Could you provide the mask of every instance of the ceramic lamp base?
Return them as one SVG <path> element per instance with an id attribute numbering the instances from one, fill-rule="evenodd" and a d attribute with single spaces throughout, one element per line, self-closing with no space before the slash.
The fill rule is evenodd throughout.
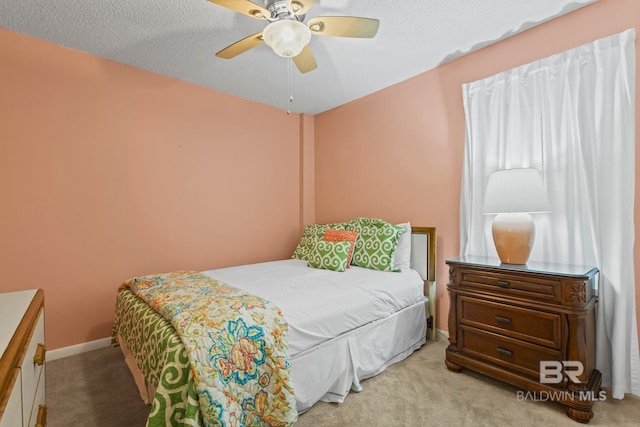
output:
<path id="1" fill-rule="evenodd" d="M 505 213 L 496 215 L 492 225 L 492 232 L 495 246 L 501 261 L 508 264 L 526 264 L 530 254 L 535 235 L 535 225 L 530 215 L 526 213 Z"/>

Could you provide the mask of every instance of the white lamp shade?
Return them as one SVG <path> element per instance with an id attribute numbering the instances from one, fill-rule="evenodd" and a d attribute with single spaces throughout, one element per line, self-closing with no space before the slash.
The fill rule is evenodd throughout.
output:
<path id="1" fill-rule="evenodd" d="M 483 210 L 485 214 L 498 214 L 494 219 L 492 226 L 492 233 L 495 247 L 502 262 L 510 264 L 525 264 L 529 257 L 535 236 L 535 225 L 529 213 L 549 212 L 550 208 L 548 197 L 540 173 L 535 169 L 527 168 L 497 171 L 491 174 L 488 181 Z"/>
<path id="2" fill-rule="evenodd" d="M 297 56 L 309 42 L 311 37 L 311 32 L 308 26 L 296 20 L 285 19 L 276 21 L 269 24 L 262 33 L 263 38 L 266 44 L 272 48 L 274 52 L 280 56 L 289 58 Z"/>
<path id="3" fill-rule="evenodd" d="M 497 171 L 490 175 L 484 200 L 483 213 L 487 214 L 504 213 L 516 213 L 520 212 L 533 213 L 550 212 L 550 206 L 546 191 L 540 174 L 538 170 L 531 168 L 522 168 Z"/>

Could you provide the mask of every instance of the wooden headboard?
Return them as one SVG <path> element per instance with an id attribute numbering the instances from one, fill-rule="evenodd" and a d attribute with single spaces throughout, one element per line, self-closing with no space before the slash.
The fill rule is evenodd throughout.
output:
<path id="1" fill-rule="evenodd" d="M 436 227 L 412 227 L 411 252 L 411 268 L 417 271 L 425 282 L 424 295 L 429 298 L 428 307 L 429 311 L 427 320 L 428 328 L 427 335 L 431 340 L 435 340 L 436 336 L 436 326 L 435 322 L 436 316 Z"/>

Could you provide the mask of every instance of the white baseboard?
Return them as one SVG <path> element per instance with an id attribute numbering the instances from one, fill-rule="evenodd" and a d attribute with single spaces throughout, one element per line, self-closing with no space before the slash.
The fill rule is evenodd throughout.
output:
<path id="1" fill-rule="evenodd" d="M 449 335 L 448 331 L 440 330 L 442 329 L 437 329 L 436 332 L 437 335 L 441 338 L 448 340 L 449 336 Z"/>
<path id="2" fill-rule="evenodd" d="M 52 350 L 48 350 L 46 353 L 46 359 L 48 362 L 82 353 L 110 346 L 111 342 L 111 337 L 106 338 L 70 346 Z"/>

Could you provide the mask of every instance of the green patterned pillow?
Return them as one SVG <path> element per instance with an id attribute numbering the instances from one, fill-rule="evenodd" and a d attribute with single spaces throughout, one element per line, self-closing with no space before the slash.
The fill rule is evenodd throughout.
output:
<path id="1" fill-rule="evenodd" d="M 342 223 L 337 223 L 333 224 L 310 224 L 306 226 L 301 239 L 291 258 L 306 260 L 309 260 L 309 253 L 315 246 L 318 241 L 322 240 L 325 233 L 328 228 L 339 230 L 346 230 L 346 224 Z"/>
<path id="2" fill-rule="evenodd" d="M 358 218 L 347 222 L 347 230 L 357 231 L 359 235 L 357 239 L 351 264 L 362 267 L 375 269 L 385 271 L 400 271 L 393 266 L 393 257 L 398 241 L 400 235 L 404 232 L 404 227 L 393 225 L 380 219 L 366 218 Z"/>
<path id="3" fill-rule="evenodd" d="M 351 242 L 345 241 L 339 242 L 319 240 L 309 254 L 308 262 L 308 266 L 316 268 L 325 269 L 342 272 L 346 270 L 348 257 L 350 250 Z"/>

